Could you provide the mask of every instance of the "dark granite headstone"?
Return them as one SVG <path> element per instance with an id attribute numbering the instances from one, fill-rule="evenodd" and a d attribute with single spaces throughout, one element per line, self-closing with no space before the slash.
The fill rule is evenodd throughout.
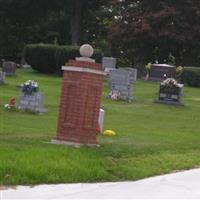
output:
<path id="1" fill-rule="evenodd" d="M 0 85 L 5 83 L 5 72 L 1 72 L 0 70 Z"/>
<path id="2" fill-rule="evenodd" d="M 137 71 L 136 69 L 128 68 L 121 68 L 109 72 L 109 80 L 108 80 L 111 91 L 119 91 L 120 93 L 120 98 L 121 98 L 130 102 L 133 100 L 133 84 L 136 80 L 137 75 Z"/>
<path id="3" fill-rule="evenodd" d="M 155 80 L 159 81 L 163 80 L 164 76 L 165 74 L 167 78 L 175 78 L 176 73 L 176 69 L 175 66 L 173 66 L 165 64 L 152 64 L 150 69 L 149 76 L 149 80 Z"/>
<path id="4" fill-rule="evenodd" d="M 44 107 L 43 100 L 44 102 L 44 98 L 42 93 L 40 92 L 33 93 L 32 95 L 25 95 L 25 94 L 21 92 L 20 95 L 19 101 L 18 108 L 24 110 L 29 110 L 34 112 L 43 113 L 47 112 L 47 111 Z"/>
<path id="5" fill-rule="evenodd" d="M 16 63 L 15 63 L 11 61 L 4 61 L 2 67 L 2 71 L 6 73 L 6 75 L 11 76 L 16 74 L 16 70 L 17 66 Z"/>
<path id="6" fill-rule="evenodd" d="M 160 86 L 158 98 L 159 99 L 154 102 L 159 103 L 167 104 L 178 105 L 184 105 L 181 102 L 181 98 L 183 90 L 183 86 L 182 84 L 178 84 L 175 86 L 167 86 L 161 83 Z"/>

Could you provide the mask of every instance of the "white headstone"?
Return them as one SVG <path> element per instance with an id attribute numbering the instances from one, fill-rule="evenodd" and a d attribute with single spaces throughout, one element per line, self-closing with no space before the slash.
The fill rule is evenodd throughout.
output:
<path id="1" fill-rule="evenodd" d="M 106 112 L 102 109 L 100 109 L 99 112 L 99 117 L 98 121 L 100 129 L 100 132 L 103 133 L 104 117 L 105 113 Z"/>

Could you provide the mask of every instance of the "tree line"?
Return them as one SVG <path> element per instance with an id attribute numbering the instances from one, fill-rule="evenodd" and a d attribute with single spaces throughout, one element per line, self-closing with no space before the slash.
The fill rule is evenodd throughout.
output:
<path id="1" fill-rule="evenodd" d="M 35 0 L 0 0 L 0 56 L 7 55 L 20 56 L 23 48 L 26 44 L 35 43 L 66 44 L 79 45 L 83 43 L 89 43 L 104 50 L 105 55 L 111 55 L 120 58 L 129 65 L 151 62 L 166 62 L 171 54 L 175 57 L 176 64 L 185 65 L 200 65 L 200 1 L 198 0 L 91 0 L 43 0 L 39 1 Z"/>

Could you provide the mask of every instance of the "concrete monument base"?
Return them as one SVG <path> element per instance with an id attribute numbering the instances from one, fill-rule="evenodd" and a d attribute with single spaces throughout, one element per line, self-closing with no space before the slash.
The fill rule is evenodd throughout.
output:
<path id="1" fill-rule="evenodd" d="M 69 146 L 78 147 L 86 146 L 89 147 L 98 147 L 101 145 L 97 144 L 87 144 L 72 142 L 60 140 L 52 139 L 51 142 L 52 144 L 61 145 Z"/>
<path id="2" fill-rule="evenodd" d="M 156 100 L 154 101 L 155 103 L 164 104 L 171 105 L 184 106 L 184 104 L 180 102 L 166 101 L 160 100 Z"/>

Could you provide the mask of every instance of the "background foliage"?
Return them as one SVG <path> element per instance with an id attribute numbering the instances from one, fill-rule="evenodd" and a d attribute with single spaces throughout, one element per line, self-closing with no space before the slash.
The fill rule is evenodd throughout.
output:
<path id="1" fill-rule="evenodd" d="M 24 57 L 28 64 L 29 64 L 33 67 L 32 68 L 39 72 L 44 73 L 60 73 L 61 69 L 61 65 L 62 66 L 70 59 L 75 59 L 76 57 L 80 57 L 79 52 L 79 47 L 77 46 L 67 46 L 62 45 L 62 46 L 51 44 L 30 44 L 25 47 L 24 52 Z M 98 62 L 100 62 L 102 54 L 102 53 L 99 49 L 95 49 L 93 56 L 94 59 Z"/>
<path id="2" fill-rule="evenodd" d="M 200 68 L 194 67 L 185 67 L 181 76 L 182 82 L 187 84 L 187 85 L 196 87 L 200 87 Z"/>
<path id="3" fill-rule="evenodd" d="M 113 51 L 119 56 L 120 52 L 124 56 L 128 57 L 133 63 L 143 63 L 157 60 L 162 63 L 166 61 L 170 53 L 176 58 L 176 64 L 189 65 L 200 65 L 200 37 L 199 39 L 200 29 L 199 23 L 200 17 L 200 1 L 196 0 L 143 0 L 139 1 L 133 0 L 119 1 L 115 1 L 117 7 L 121 8 L 118 16 L 111 27 L 109 36 Z"/>
<path id="4" fill-rule="evenodd" d="M 95 44 L 94 40 L 98 37 L 102 34 L 106 37 L 103 30 L 104 24 L 97 15 L 102 15 L 99 10 L 101 6 L 106 4 L 107 0 L 95 0 L 91 1 L 87 0 L 44 0 L 40 1 L 30 0 L 6 0 L 8 1 L 0 0 L 0 56 L 4 57 L 8 55 L 15 57 L 21 56 L 23 48 L 26 44 L 43 43 L 66 45 L 87 43 L 91 43 Z"/>
<path id="5" fill-rule="evenodd" d="M 94 1 L 86 0 L 44 0 L 40 1 L 30 0 L 0 0 L 0 56 L 4 57 L 8 56 L 21 57 L 23 47 L 27 44 L 43 43 L 65 45 L 79 45 L 83 43 L 89 43 L 96 47 L 103 49 L 104 55 L 113 56 L 117 57 L 121 66 L 144 66 L 144 63 L 159 61 L 160 62 L 168 62 L 170 55 L 174 56 L 177 65 L 200 66 L 200 28 L 199 24 L 200 18 L 200 1 L 196 0 L 143 0 L 139 1 L 135 0 L 92 0 Z"/>

